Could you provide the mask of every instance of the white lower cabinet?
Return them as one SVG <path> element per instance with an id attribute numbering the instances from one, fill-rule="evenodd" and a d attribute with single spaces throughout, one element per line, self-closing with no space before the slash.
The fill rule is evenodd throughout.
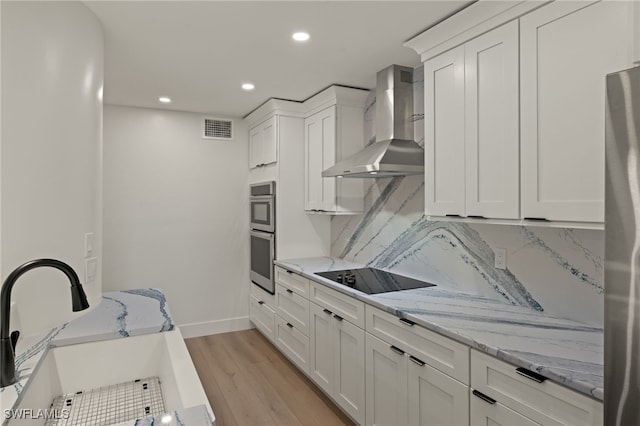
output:
<path id="1" fill-rule="evenodd" d="M 476 394 L 471 396 L 472 406 L 472 424 L 486 424 L 482 419 L 486 412 L 496 416 L 508 416 L 504 413 L 497 414 L 503 409 L 495 407 L 491 410 L 478 402 L 488 405 L 499 405 L 510 409 L 527 419 L 531 422 L 522 424 L 536 424 L 553 426 L 570 425 L 578 426 L 583 425 L 597 426 L 603 424 L 603 406 L 601 402 L 550 381 L 534 372 L 511 365 L 484 353 L 472 349 L 471 354 L 471 386 Z M 484 407 L 479 419 L 474 415 L 473 406 Z M 515 424 L 504 420 L 505 424 Z M 495 400 L 495 404 L 490 403 Z"/>
<path id="2" fill-rule="evenodd" d="M 278 283 L 276 283 L 276 289 L 275 293 L 276 303 L 276 307 L 278 315 L 291 324 L 298 330 L 308 336 L 309 326 L 309 303 L 308 299 L 294 292 L 290 289 L 285 287 Z"/>
<path id="3" fill-rule="evenodd" d="M 295 328 L 291 323 L 287 322 L 278 315 L 275 316 L 275 343 L 279 350 L 285 354 L 289 359 L 297 365 L 299 369 L 306 373 L 308 372 L 309 348 L 309 338 L 300 331 Z"/>
<path id="4" fill-rule="evenodd" d="M 359 424 L 363 424 L 365 419 L 365 384 L 364 357 L 365 347 L 364 330 L 345 320 L 339 315 L 334 313 L 328 309 L 315 303 L 310 303 L 310 351 L 309 376 L 346 412 Z"/>
<path id="5" fill-rule="evenodd" d="M 468 386 L 437 370 L 418 358 L 405 352 L 401 349 L 367 333 L 366 338 L 366 356 L 367 410 L 366 425 L 403 425 L 452 426 L 467 425 L 469 421 L 469 408 Z"/>
<path id="6" fill-rule="evenodd" d="M 403 352 L 383 341 L 366 332 L 366 354 L 365 358 L 366 372 L 366 425 L 406 425 L 408 416 L 407 395 L 407 361 Z"/>
<path id="7" fill-rule="evenodd" d="M 415 358 L 409 355 L 408 372 L 408 413 L 410 425 L 425 425 L 430 426 L 453 425 L 467 425 L 469 420 L 469 387 Z"/>
<path id="8" fill-rule="evenodd" d="M 260 332 L 272 341 L 274 340 L 275 320 L 275 312 L 264 301 L 259 299 L 255 296 L 251 294 L 250 299 L 250 319 Z"/>
<path id="9" fill-rule="evenodd" d="M 497 402 L 492 403 L 483 400 L 472 394 L 473 390 L 469 390 L 470 398 L 470 426 L 485 426 L 489 425 L 496 426 L 539 426 L 539 424 L 509 408 Z"/>

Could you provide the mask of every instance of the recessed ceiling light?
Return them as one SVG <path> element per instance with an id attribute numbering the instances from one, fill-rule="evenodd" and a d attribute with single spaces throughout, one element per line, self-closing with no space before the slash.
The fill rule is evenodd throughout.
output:
<path id="1" fill-rule="evenodd" d="M 251 83 L 245 83 L 241 86 L 243 90 L 249 91 L 254 89 L 256 87 Z"/>
<path id="2" fill-rule="evenodd" d="M 170 103 L 171 101 L 172 100 L 168 97 L 164 96 L 158 98 L 159 102 L 164 103 Z"/>
<path id="3" fill-rule="evenodd" d="M 310 37 L 310 36 L 308 33 L 304 32 L 297 32 L 292 35 L 293 40 L 300 42 L 308 41 Z"/>

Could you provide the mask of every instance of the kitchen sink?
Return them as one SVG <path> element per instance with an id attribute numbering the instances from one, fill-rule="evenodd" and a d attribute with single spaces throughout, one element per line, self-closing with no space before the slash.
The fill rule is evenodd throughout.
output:
<path id="1" fill-rule="evenodd" d="M 213 423 L 215 418 L 179 329 L 171 331 L 117 339 L 50 348 L 37 367 L 27 385 L 21 394 L 16 409 L 21 410 L 48 410 L 55 398 L 63 395 L 105 387 L 144 378 L 155 377 L 159 378 L 164 399 L 165 412 L 201 405 L 205 406 Z M 33 419 L 22 420 L 14 419 L 8 424 L 34 424 Z M 43 418 L 39 424 L 46 423 Z"/>

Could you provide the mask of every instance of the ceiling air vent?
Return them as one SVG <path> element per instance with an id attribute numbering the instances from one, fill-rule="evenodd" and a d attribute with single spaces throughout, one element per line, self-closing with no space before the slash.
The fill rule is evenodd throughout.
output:
<path id="1" fill-rule="evenodd" d="M 233 140 L 233 121 L 231 120 L 214 118 L 203 118 L 203 126 L 202 139 L 208 139 Z"/>

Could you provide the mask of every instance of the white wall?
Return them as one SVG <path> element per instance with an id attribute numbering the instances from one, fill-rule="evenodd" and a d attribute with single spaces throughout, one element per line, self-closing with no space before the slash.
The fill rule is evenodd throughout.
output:
<path id="1" fill-rule="evenodd" d="M 192 113 L 114 106 L 105 106 L 104 129 L 104 291 L 148 287 L 162 288 L 166 294 L 173 317 L 186 336 L 202 335 L 248 327 L 248 221 L 248 132 L 241 119 L 235 119 L 235 140 L 229 141 L 200 139 L 202 115 Z"/>
<path id="2" fill-rule="evenodd" d="M 101 264 L 101 188 L 103 52 L 103 36 L 100 24 L 92 12 L 79 2 L 3 2 L 1 20 L 2 90 L 1 169 L 1 263 L 3 280 L 13 269 L 28 260 L 43 257 L 57 258 L 70 264 L 84 283 L 84 235 L 88 232 L 96 233 L 95 255 Z M 60 272 L 47 268 L 30 272 L 19 280 L 13 292 L 13 299 L 18 305 L 23 335 L 56 325 L 80 314 L 72 314 L 68 280 Z M 101 296 L 101 282 L 99 272 L 97 280 L 85 285 L 91 305 L 95 307 Z"/>

